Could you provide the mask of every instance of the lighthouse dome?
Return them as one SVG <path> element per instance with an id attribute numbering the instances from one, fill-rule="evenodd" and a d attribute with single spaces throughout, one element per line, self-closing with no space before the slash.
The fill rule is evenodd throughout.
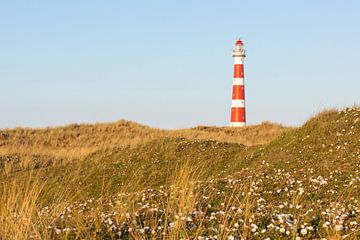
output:
<path id="1" fill-rule="evenodd" d="M 235 44 L 236 45 L 238 45 L 243 46 L 243 42 L 239 39 L 238 39 Z"/>

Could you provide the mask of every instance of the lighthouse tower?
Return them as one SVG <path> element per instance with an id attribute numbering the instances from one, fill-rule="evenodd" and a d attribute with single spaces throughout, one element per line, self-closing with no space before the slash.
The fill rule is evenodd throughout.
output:
<path id="1" fill-rule="evenodd" d="M 230 127 L 243 127 L 246 125 L 245 104 L 245 100 L 244 77 L 244 66 L 243 64 L 245 56 L 245 51 L 243 47 L 243 42 L 239 39 L 235 42 L 235 47 L 233 51 L 234 65 L 233 87 L 232 92 L 232 103 L 231 114 Z"/>

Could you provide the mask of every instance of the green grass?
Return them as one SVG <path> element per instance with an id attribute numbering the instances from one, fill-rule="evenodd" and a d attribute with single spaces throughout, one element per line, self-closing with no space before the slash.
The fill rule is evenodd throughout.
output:
<path id="1" fill-rule="evenodd" d="M 23 131 L 15 130 L 11 136 L 3 136 L 3 151 L 0 160 L 0 191 L 5 197 L 1 200 L 6 203 L 7 209 L 0 208 L 0 235 L 5 236 L 20 230 L 20 238 L 32 235 L 40 239 L 90 239 L 94 238 L 105 239 L 158 239 L 203 238 L 234 239 L 238 238 L 249 239 L 309 239 L 316 238 L 339 239 L 356 239 L 360 237 L 360 192 L 358 187 L 360 180 L 360 109 L 355 107 L 339 111 L 335 110 L 324 111 L 298 128 L 286 129 L 265 125 L 255 126 L 236 132 L 227 128 L 203 127 L 171 133 L 136 125 L 132 123 L 126 127 L 115 125 L 82 126 L 74 126 L 52 130 Z M 37 223 L 38 227 L 16 228 L 14 219 L 8 215 L 9 209 L 14 212 L 21 212 L 31 219 L 29 225 Z M 20 139 L 22 143 L 21 151 L 4 151 Z M 262 144 L 241 144 L 240 132 L 246 135 L 248 143 L 265 142 Z M 59 149 L 75 150 L 70 155 L 59 153 Z M 85 147 L 91 150 L 76 154 L 77 150 Z M 26 186 L 28 198 L 24 197 L 22 186 Z M 44 149 L 44 138 L 51 147 Z M 25 214 L 22 205 L 29 207 Z M 60 135 L 67 140 L 62 144 Z M 250 136 L 257 138 L 265 139 L 251 140 Z M 36 146 L 36 154 L 30 154 Z M 107 137 L 105 133 L 116 132 Z M 69 136 L 76 136 L 70 142 Z M 13 185 L 19 188 L 8 188 Z"/>

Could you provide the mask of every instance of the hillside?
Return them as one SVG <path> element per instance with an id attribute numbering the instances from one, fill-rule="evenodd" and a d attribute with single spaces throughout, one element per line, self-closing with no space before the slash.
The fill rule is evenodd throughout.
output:
<path id="1" fill-rule="evenodd" d="M 0 236 L 7 238 L 27 239 L 31 236 L 35 239 L 233 239 L 360 239 L 360 189 L 360 109 L 355 107 L 342 110 L 324 111 L 298 128 L 285 128 L 278 125 L 266 123 L 241 129 L 206 127 L 169 131 L 153 129 L 130 122 L 121 121 L 113 124 L 73 125 L 61 128 L 4 130 L 0 132 L 1 176 Z"/>
<path id="2" fill-rule="evenodd" d="M 280 125 L 266 122 L 259 125 L 250 126 L 244 129 L 236 129 L 225 127 L 198 127 L 189 129 L 173 130 L 162 130 L 152 128 L 128 121 L 119 121 L 115 123 L 95 124 L 75 124 L 63 127 L 59 127 L 42 129 L 25 129 L 21 128 L 5 130 L 0 130 L 0 166 L 0 171 L 3 170 L 7 172 L 23 170 L 27 170 L 44 166 L 48 167 L 54 164 L 63 164 L 70 161 L 83 159 L 90 155 L 99 151 L 116 149 L 129 147 L 134 148 L 140 145 L 146 144 L 154 140 L 164 138 L 185 138 L 191 140 L 214 140 L 222 142 L 239 143 L 249 146 L 264 144 L 269 142 L 291 128 L 284 127 Z"/>
<path id="3" fill-rule="evenodd" d="M 257 145 L 266 143 L 280 135 L 283 132 L 289 129 L 280 125 L 267 122 L 257 125 L 248 126 L 247 128 L 237 129 L 226 127 L 209 127 L 201 126 L 189 129 L 173 130 L 165 130 L 155 129 L 132 122 L 122 120 L 114 123 L 82 124 L 75 124 L 63 127 L 58 127 L 42 129 L 33 129 L 21 128 L 5 130 L 0 130 L 0 146 L 2 149 L 19 147 L 30 148 L 104 148 L 108 148 L 129 145 L 136 145 L 144 143 L 160 137 L 184 137 L 190 139 L 210 139 L 225 142 L 236 142 L 248 145 Z"/>

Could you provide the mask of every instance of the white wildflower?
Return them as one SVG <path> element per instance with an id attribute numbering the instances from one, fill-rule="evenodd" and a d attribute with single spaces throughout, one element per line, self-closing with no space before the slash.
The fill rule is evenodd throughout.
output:
<path id="1" fill-rule="evenodd" d="M 343 229 L 343 225 L 339 224 L 335 225 L 335 230 L 338 231 L 342 231 Z"/>
<path id="2" fill-rule="evenodd" d="M 232 235 L 228 236 L 227 240 L 228 239 L 229 240 L 234 240 L 235 239 Z"/>

